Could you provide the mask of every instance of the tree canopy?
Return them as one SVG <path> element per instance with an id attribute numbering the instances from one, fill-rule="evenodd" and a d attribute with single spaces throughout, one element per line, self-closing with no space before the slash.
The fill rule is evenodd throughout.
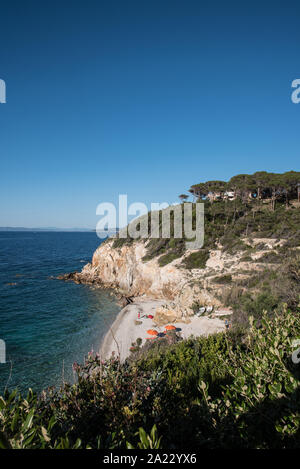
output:
<path id="1" fill-rule="evenodd" d="M 191 186 L 188 192 L 201 199 L 206 198 L 211 193 L 218 193 L 221 195 L 227 192 L 233 191 L 237 197 L 244 198 L 250 194 L 258 199 L 265 198 L 270 198 L 274 201 L 279 198 L 285 198 L 288 202 L 288 199 L 299 197 L 300 177 L 300 172 L 292 171 L 281 173 L 273 173 L 264 171 L 260 171 L 253 174 L 241 174 L 233 176 L 228 182 L 215 180 L 203 182 Z"/>

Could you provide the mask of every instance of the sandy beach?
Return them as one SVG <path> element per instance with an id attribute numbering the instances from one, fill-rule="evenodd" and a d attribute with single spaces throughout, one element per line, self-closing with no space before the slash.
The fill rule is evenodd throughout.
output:
<path id="1" fill-rule="evenodd" d="M 143 316 L 154 315 L 157 308 L 165 304 L 165 301 L 153 300 L 138 300 L 133 303 L 128 305 L 122 309 L 105 337 L 101 346 L 100 353 L 103 359 L 109 358 L 113 352 L 123 361 L 129 356 L 131 344 L 139 338 L 143 340 L 142 345 L 147 341 L 146 337 L 150 337 L 147 333 L 147 329 L 154 329 L 160 332 L 164 332 L 164 326 L 157 326 L 152 319 Z M 180 331 L 181 337 L 185 339 L 193 335 L 195 337 L 223 331 L 225 327 L 224 321 L 218 318 L 200 317 L 192 316 L 189 323 L 177 322 L 173 322 Z M 142 323 L 136 325 L 136 320 Z"/>

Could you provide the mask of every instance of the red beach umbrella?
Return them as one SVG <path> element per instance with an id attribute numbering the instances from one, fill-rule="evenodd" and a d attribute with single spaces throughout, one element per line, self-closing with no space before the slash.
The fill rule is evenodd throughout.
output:
<path id="1" fill-rule="evenodd" d="M 176 330 L 176 327 L 172 325 L 168 325 L 164 327 L 166 328 L 164 329 L 169 330 Z"/>
<path id="2" fill-rule="evenodd" d="M 154 336 L 158 335 L 158 332 L 156 330 L 150 329 L 146 331 L 148 332 L 147 333 L 151 335 L 155 335 Z"/>
<path id="3" fill-rule="evenodd" d="M 153 319 L 154 316 L 150 314 L 151 315 L 146 316 L 150 319 Z"/>

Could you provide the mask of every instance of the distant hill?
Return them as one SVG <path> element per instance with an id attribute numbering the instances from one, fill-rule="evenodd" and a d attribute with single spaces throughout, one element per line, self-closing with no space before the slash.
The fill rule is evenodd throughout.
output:
<path id="1" fill-rule="evenodd" d="M 0 227 L 0 231 L 10 231 L 8 232 L 15 231 L 22 231 L 20 232 L 29 231 L 31 232 L 36 231 L 43 231 L 49 232 L 47 231 L 66 232 L 91 232 L 95 231 L 94 229 L 82 228 L 60 228 L 52 227 L 38 228 L 34 227 L 30 228 L 22 227 Z"/>

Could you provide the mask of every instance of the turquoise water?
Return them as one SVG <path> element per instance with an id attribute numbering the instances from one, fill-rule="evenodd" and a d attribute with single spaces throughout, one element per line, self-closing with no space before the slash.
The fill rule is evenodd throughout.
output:
<path id="1" fill-rule="evenodd" d="M 81 269 L 85 263 L 89 262 L 95 249 L 99 246 L 100 241 L 95 233 L 23 232 L 0 232 L 0 338 L 6 342 L 6 364 L 0 364 L 0 393 L 7 386 L 12 389 L 17 386 L 24 392 L 29 386 L 38 391 L 50 385 L 59 386 L 63 378 L 67 381 L 73 380 L 72 364 L 76 361 L 80 363 L 91 349 L 98 351 L 103 336 L 114 320 L 120 308 L 109 291 L 49 278 L 60 274 Z"/>

